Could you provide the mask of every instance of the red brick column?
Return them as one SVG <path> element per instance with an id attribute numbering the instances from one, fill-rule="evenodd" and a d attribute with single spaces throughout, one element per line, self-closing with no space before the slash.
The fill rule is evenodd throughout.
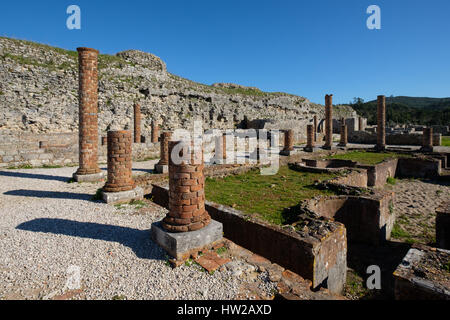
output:
<path id="1" fill-rule="evenodd" d="M 359 131 L 363 131 L 363 121 L 362 117 L 359 117 Z"/>
<path id="2" fill-rule="evenodd" d="M 169 166 L 169 213 L 164 219 L 162 223 L 163 228 L 169 232 L 182 232 L 195 231 L 203 228 L 211 222 L 211 218 L 205 208 L 205 194 L 204 190 L 205 178 L 203 173 L 204 165 L 202 160 L 200 165 L 194 159 L 198 158 L 203 159 L 203 150 L 197 151 L 201 154 L 195 154 L 191 149 L 190 161 L 184 161 L 180 164 L 175 164 L 172 160 L 172 151 L 174 147 L 180 143 L 186 143 L 178 141 L 171 141 L 169 144 L 169 153 L 170 157 Z M 181 152 L 179 156 L 183 156 Z"/>
<path id="3" fill-rule="evenodd" d="M 379 95 L 377 101 L 377 144 L 376 149 L 379 150 L 385 150 L 386 148 L 386 111 L 385 96 L 383 95 Z"/>
<path id="4" fill-rule="evenodd" d="M 346 145 L 347 147 L 348 139 L 348 132 L 347 125 L 342 125 L 341 128 L 340 137 L 340 141 L 339 146 L 345 147 Z"/>
<path id="5" fill-rule="evenodd" d="M 103 190 L 106 192 L 117 192 L 128 191 L 135 188 L 135 184 L 132 178 L 132 137 L 130 131 L 108 131 L 108 150 L 107 154 L 108 168 L 108 178 Z"/>
<path id="6" fill-rule="evenodd" d="M 286 130 L 284 134 L 284 147 L 283 151 L 293 151 L 294 149 L 294 134 L 293 130 Z"/>
<path id="7" fill-rule="evenodd" d="M 227 156 L 227 145 L 226 143 L 227 135 L 225 132 L 222 137 L 222 159 L 225 160 L 226 160 Z"/>
<path id="8" fill-rule="evenodd" d="M 164 132 L 161 134 L 160 149 L 160 161 L 157 163 L 160 165 L 169 165 L 169 142 L 171 138 L 172 134 L 172 132 Z"/>
<path id="9" fill-rule="evenodd" d="M 157 143 L 158 141 L 159 130 L 159 126 L 157 122 L 154 119 L 152 122 L 152 135 L 151 142 L 153 143 Z"/>
<path id="10" fill-rule="evenodd" d="M 315 145 L 314 140 L 315 133 L 314 130 L 314 125 L 307 125 L 307 144 L 305 150 L 305 151 L 312 152 Z"/>
<path id="11" fill-rule="evenodd" d="M 100 173 L 101 171 L 98 165 L 98 88 L 98 57 L 99 51 L 87 48 L 78 48 L 79 64 L 79 167 L 75 175 L 87 175 Z"/>
<path id="12" fill-rule="evenodd" d="M 314 115 L 314 121 L 313 119 L 314 128 L 313 126 L 314 134 L 314 141 L 317 141 L 317 134 L 318 122 L 317 115 Z"/>
<path id="13" fill-rule="evenodd" d="M 139 104 L 137 102 L 134 106 L 134 142 L 137 143 L 141 143 L 141 109 Z"/>
<path id="14" fill-rule="evenodd" d="M 426 150 L 430 150 L 430 152 L 433 148 L 433 129 L 430 127 L 428 127 L 423 129 L 423 138 L 422 149 L 426 151 Z"/>
<path id="15" fill-rule="evenodd" d="M 332 112 L 332 99 L 333 95 L 326 95 L 325 98 L 325 143 L 324 148 L 331 148 L 333 143 L 333 133 Z"/>

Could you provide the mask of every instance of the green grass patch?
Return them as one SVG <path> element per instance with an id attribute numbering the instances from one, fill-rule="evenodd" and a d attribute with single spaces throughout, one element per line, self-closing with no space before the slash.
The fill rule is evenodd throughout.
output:
<path id="1" fill-rule="evenodd" d="M 391 237 L 404 241 L 407 243 L 413 243 L 415 242 L 411 234 L 402 228 L 400 224 L 396 222 L 394 225 L 394 226 L 391 233 Z"/>
<path id="2" fill-rule="evenodd" d="M 386 182 L 388 183 L 386 184 L 394 185 L 398 182 L 397 181 L 394 177 L 388 177 Z"/>
<path id="3" fill-rule="evenodd" d="M 327 159 L 333 159 L 348 160 L 355 161 L 362 164 L 369 165 L 374 165 L 382 162 L 388 159 L 403 157 L 407 157 L 411 155 L 391 152 L 382 153 L 362 151 L 353 151 L 347 153 L 328 156 Z"/>
<path id="4" fill-rule="evenodd" d="M 102 190 L 101 188 L 97 190 L 95 195 L 92 196 L 91 200 L 93 201 L 97 201 L 102 200 Z"/>
<path id="5" fill-rule="evenodd" d="M 337 176 L 336 174 L 299 172 L 289 169 L 288 166 L 282 166 L 276 175 L 266 176 L 262 175 L 256 170 L 240 175 L 214 179 L 207 177 L 205 189 L 207 199 L 214 202 L 233 207 L 247 214 L 256 214 L 265 220 L 277 224 L 284 224 L 289 223 L 289 217 L 286 213 L 285 209 L 293 207 L 297 205 L 303 200 L 311 198 L 320 195 L 331 195 L 336 194 L 332 191 L 328 190 L 320 190 L 314 186 L 315 182 L 319 182 L 333 178 Z"/>
<path id="6" fill-rule="evenodd" d="M 446 146 L 450 147 L 450 136 L 446 136 L 442 137 L 442 146 Z"/>

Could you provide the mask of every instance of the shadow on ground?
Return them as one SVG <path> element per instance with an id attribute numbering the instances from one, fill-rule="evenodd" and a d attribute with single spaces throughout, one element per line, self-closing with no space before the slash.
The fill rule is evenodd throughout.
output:
<path id="1" fill-rule="evenodd" d="M 363 300 L 369 299 L 384 300 L 389 300 L 394 299 L 394 287 L 395 283 L 393 273 L 401 262 L 411 246 L 410 244 L 392 241 L 388 241 L 382 246 L 377 246 L 379 247 L 359 244 L 348 244 L 348 252 L 347 261 L 348 267 L 352 268 L 363 280 L 363 285 L 365 286 L 367 279 L 373 274 L 367 274 L 367 268 L 372 265 L 376 265 L 380 267 L 381 273 L 381 290 L 370 290 L 367 295 L 361 298 Z"/>
<path id="2" fill-rule="evenodd" d="M 73 237 L 93 239 L 119 243 L 132 249 L 136 256 L 143 259 L 161 260 L 165 260 L 164 251 L 155 244 L 151 239 L 150 230 L 141 230 L 125 227 L 86 222 L 81 222 L 63 219 L 45 218 L 41 218 L 22 223 L 16 227 L 16 229 L 26 231 L 58 234 Z"/>
<path id="3" fill-rule="evenodd" d="M 30 190 L 11 190 L 13 191 L 8 191 L 4 193 L 4 195 L 15 196 L 31 197 L 42 198 L 65 199 L 78 200 L 82 200 L 89 201 L 93 199 L 93 195 L 89 194 L 77 193 L 64 192 L 54 191 Z"/>
<path id="4" fill-rule="evenodd" d="M 46 180 L 52 180 L 64 182 L 68 182 L 71 178 L 65 177 L 48 175 L 40 174 L 27 173 L 8 171 L 0 171 L 0 176 L 12 177 L 23 178 L 31 179 Z"/>

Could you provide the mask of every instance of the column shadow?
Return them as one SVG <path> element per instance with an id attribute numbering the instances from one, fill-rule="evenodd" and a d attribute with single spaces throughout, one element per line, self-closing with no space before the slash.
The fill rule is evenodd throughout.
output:
<path id="1" fill-rule="evenodd" d="M 15 229 L 26 231 L 45 233 L 49 233 L 73 237 L 107 241 L 119 243 L 132 249 L 136 256 L 143 259 L 160 260 L 165 260 L 165 253 L 158 245 L 151 240 L 150 230 L 141 230 L 125 227 L 86 222 L 81 222 L 63 219 L 47 218 L 41 218 L 22 223 Z"/>
<path id="2" fill-rule="evenodd" d="M 83 200 L 88 201 L 92 200 L 93 195 L 89 194 L 78 193 L 74 193 L 55 191 L 30 190 L 25 190 L 21 189 L 22 190 L 13 190 L 5 192 L 4 195 L 17 196 L 31 197 L 42 198 L 65 199 L 78 200 Z"/>
<path id="3" fill-rule="evenodd" d="M 27 173 L 10 171 L 0 171 L 0 176 L 12 177 L 23 178 L 31 179 L 48 180 L 52 180 L 57 181 L 66 182 L 70 180 L 70 178 L 66 177 L 48 175 L 40 174 Z"/>

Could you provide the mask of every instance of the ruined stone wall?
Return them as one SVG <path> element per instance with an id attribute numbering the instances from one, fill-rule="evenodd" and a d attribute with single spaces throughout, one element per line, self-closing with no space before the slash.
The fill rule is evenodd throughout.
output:
<path id="1" fill-rule="evenodd" d="M 79 160 L 78 147 L 78 133 L 49 133 L 37 134 L 26 132 L 4 131 L 0 133 L 0 168 L 24 166 L 24 165 L 36 167 L 47 165 L 77 165 Z M 133 144 L 133 160 L 142 160 L 146 158 L 155 158 L 159 157 L 159 143 L 143 143 L 139 144 Z M 99 141 L 98 158 L 98 163 L 106 163 L 107 147 Z"/>
<path id="2" fill-rule="evenodd" d="M 407 145 L 422 146 L 423 141 L 423 134 L 412 133 L 408 134 L 386 134 L 386 145 Z M 355 131 L 353 132 L 349 132 L 348 139 L 349 143 L 372 144 L 376 144 L 377 140 L 377 134 L 366 131 Z M 442 135 L 434 133 L 433 136 L 433 146 L 440 146 L 441 144 Z"/>

